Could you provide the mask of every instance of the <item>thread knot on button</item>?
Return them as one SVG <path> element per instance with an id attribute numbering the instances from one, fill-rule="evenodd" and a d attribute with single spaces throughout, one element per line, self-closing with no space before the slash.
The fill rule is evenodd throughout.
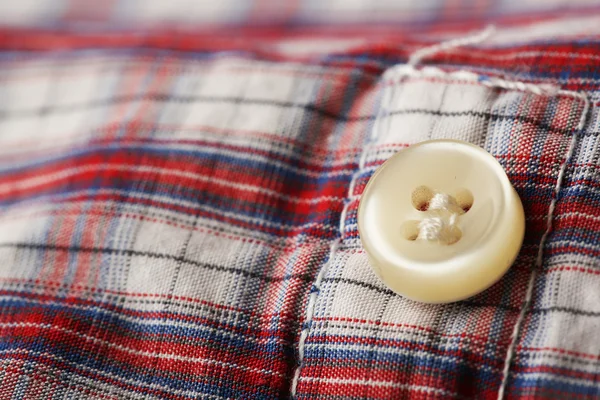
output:
<path id="1" fill-rule="evenodd" d="M 437 193 L 431 198 L 427 211 L 427 215 L 418 225 L 419 231 L 417 239 L 435 241 L 445 244 L 452 244 L 458 241 L 462 235 L 460 230 L 457 225 L 458 216 L 464 213 L 463 209 L 459 205 L 455 198 L 445 193 Z"/>

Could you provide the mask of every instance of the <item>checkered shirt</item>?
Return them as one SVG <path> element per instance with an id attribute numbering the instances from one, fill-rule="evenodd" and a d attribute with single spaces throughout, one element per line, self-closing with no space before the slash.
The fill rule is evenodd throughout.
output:
<path id="1" fill-rule="evenodd" d="M 447 399 L 600 398 L 600 72 L 600 9 L 587 2 L 449 2 L 297 1 L 281 3 L 242 1 L 205 2 L 137 0 L 104 2 L 25 0 L 0 3 L 0 399 Z M 499 282 L 474 298 L 450 304 L 430 305 L 410 301 L 390 291 L 372 272 L 357 231 L 356 212 L 363 189 L 376 168 L 401 149 L 427 139 L 461 139 L 482 146 L 500 162 L 524 204 L 526 237 L 516 262 Z M 407 59 L 418 50 L 480 30 L 491 20 L 498 29 L 479 43 L 432 52 L 405 75 Z"/>

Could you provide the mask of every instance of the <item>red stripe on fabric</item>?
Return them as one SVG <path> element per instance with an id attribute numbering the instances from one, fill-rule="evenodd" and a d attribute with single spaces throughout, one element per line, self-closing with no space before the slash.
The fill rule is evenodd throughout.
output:
<path id="1" fill-rule="evenodd" d="M 27 309 L 23 309 L 16 320 L 14 315 L 0 315 L 0 322 L 5 324 L 10 323 L 21 324 L 25 323 L 32 324 L 47 324 L 48 316 L 45 312 L 48 302 L 56 302 L 65 306 L 91 306 L 134 318 L 161 321 L 167 321 L 174 325 L 178 323 L 188 323 L 236 333 L 243 337 L 275 342 L 284 343 L 287 337 L 286 332 L 278 331 L 275 326 L 271 329 L 262 329 L 263 326 L 267 327 L 273 323 L 273 318 L 278 319 L 283 324 L 286 320 L 286 315 L 280 314 L 273 315 L 270 319 L 261 314 L 249 313 L 249 317 L 256 322 L 255 326 L 237 326 L 220 322 L 216 319 L 190 315 L 185 315 L 179 312 L 156 311 L 164 305 L 156 305 L 156 309 L 149 311 L 137 311 L 106 303 L 70 297 L 60 297 L 2 290 L 1 296 L 12 296 L 33 299 L 41 304 L 29 303 Z M 93 319 L 89 321 L 77 319 L 77 329 L 88 333 L 97 321 Z M 26 334 L 18 335 L 6 333 L 11 329 L 22 329 L 18 326 L 14 327 L 9 326 L 0 328 L 0 334 L 25 340 Z M 60 328 L 61 313 L 51 316 L 51 323 Z M 114 343 L 124 343 L 135 342 L 141 339 L 137 338 L 120 338 Z M 104 321 L 107 326 L 106 331 L 116 334 L 113 330 L 120 326 L 112 326 L 114 321 L 108 322 Z M 186 351 L 185 347 L 173 347 L 174 354 L 185 355 Z M 155 335 L 145 333 L 146 337 Z"/>
<path id="2" fill-rule="evenodd" d="M 68 298 L 78 302 L 89 302 L 94 305 L 100 306 L 107 303 L 73 296 L 80 294 L 83 295 L 90 293 L 113 295 L 123 297 L 150 299 L 159 299 L 172 300 L 200 304 L 210 307 L 216 310 L 225 310 L 246 315 L 258 321 L 262 319 L 267 322 L 271 321 L 273 317 L 288 318 L 293 319 L 298 317 L 295 313 L 289 313 L 278 312 L 270 314 L 261 312 L 260 314 L 255 311 L 208 301 L 198 298 L 186 296 L 172 295 L 156 293 L 145 293 L 102 289 L 74 283 L 70 284 L 65 284 L 61 282 L 56 282 L 37 280 L 31 280 L 12 278 L 0 278 L 0 282 L 16 283 L 21 285 L 34 284 L 42 290 L 53 290 L 61 293 L 69 289 L 70 297 L 61 297 L 46 293 L 25 293 L 19 290 L 3 290 L 4 295 L 27 296 L 33 298 L 37 298 L 41 296 L 47 299 L 53 298 L 62 300 Z"/>
<path id="3" fill-rule="evenodd" d="M 127 123 L 125 127 L 120 124 L 108 125 L 93 132 L 99 135 L 103 135 L 116 129 L 121 126 L 125 129 L 149 130 L 151 129 L 169 131 L 190 132 L 208 134 L 214 134 L 214 137 L 231 136 L 250 139 L 256 138 L 266 139 L 275 149 L 278 143 L 289 144 L 299 150 L 310 150 L 312 155 L 321 158 L 333 155 L 347 155 L 351 157 L 356 156 L 348 153 L 359 153 L 363 148 L 353 146 L 331 149 L 315 147 L 313 143 L 307 143 L 303 138 L 287 137 L 274 133 L 237 129 L 227 129 L 208 126 L 179 126 L 159 123 L 153 124 L 142 123 L 135 126 Z M 178 144 L 199 146 L 215 143 L 204 139 L 174 139 L 137 137 L 137 138 L 113 140 L 109 138 L 90 136 L 88 141 L 80 147 L 85 149 L 95 145 L 119 144 L 124 146 L 129 145 L 155 144 L 174 145 Z M 33 145 L 39 145 L 39 139 L 34 140 L 22 140 L 7 142 L 2 140 L 2 150 L 10 150 L 13 146 L 17 151 L 27 147 L 35 149 Z M 81 132 L 73 132 L 53 139 L 51 144 L 62 143 L 69 144 L 82 136 Z M 1 161 L 10 160 L 20 161 L 25 157 L 22 153 L 11 157 L 10 153 L 0 156 Z M 376 147 L 381 148 L 403 148 L 409 145 L 398 143 L 390 143 Z M 77 147 L 68 147 L 69 151 L 77 150 Z M 43 150 L 43 155 L 48 155 L 48 150 Z M 362 122 L 347 122 L 353 124 Z M 31 155 L 32 151 L 24 154 Z"/>
<path id="4" fill-rule="evenodd" d="M 547 274 L 558 272 L 566 271 L 570 271 L 574 272 L 581 273 L 596 275 L 600 275 L 600 270 L 589 268 L 580 267 L 574 266 L 554 266 L 556 267 L 551 267 L 546 269 L 542 271 L 542 273 Z"/>

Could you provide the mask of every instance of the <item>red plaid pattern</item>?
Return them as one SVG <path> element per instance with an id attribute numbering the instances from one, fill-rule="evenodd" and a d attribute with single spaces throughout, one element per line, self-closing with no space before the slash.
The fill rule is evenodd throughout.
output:
<path id="1" fill-rule="evenodd" d="M 27 7 L 27 0 L 11 8 L 12 22 L 0 35 L 0 398 L 165 398 L 300 398 L 304 399 L 463 398 L 592 398 L 600 396 L 600 341 L 596 340 L 600 308 L 598 242 L 600 236 L 597 111 L 598 16 L 587 12 L 522 18 L 520 7 L 498 6 L 500 28 L 485 43 L 435 53 L 411 70 L 404 65 L 414 51 L 466 33 L 479 22 L 474 18 L 459 32 L 432 18 L 418 34 L 402 27 L 383 32 L 376 26 L 347 29 L 364 5 L 335 19 L 336 29 L 316 26 L 296 31 L 241 26 L 194 32 L 158 30 L 151 22 L 159 16 L 186 25 L 203 13 L 192 7 L 187 15 L 174 6 L 169 13 L 156 3 L 118 2 L 99 9 L 94 32 L 77 33 L 51 29 L 54 23 L 74 30 L 90 9 L 65 2 L 63 9 Z M 527 220 L 526 239 L 518 259 L 500 282 L 474 298 L 448 305 L 419 305 L 390 292 L 371 272 L 356 230 L 356 209 L 364 186 L 375 169 L 400 149 L 425 139 L 456 138 L 482 146 L 500 161 L 523 201 Z M 236 8 L 220 3 L 210 10 L 214 22 L 262 21 L 261 16 L 249 18 L 260 5 Z M 431 1 L 419 9 L 390 10 L 389 18 L 402 14 L 408 19 L 461 9 Z M 300 25 L 319 8 L 307 1 L 280 14 Z M 106 32 L 121 21 L 139 22 L 135 30 Z M 363 18 L 376 18 L 383 11 L 373 7 Z M 322 3 L 325 10 L 337 10 L 335 3 Z"/>

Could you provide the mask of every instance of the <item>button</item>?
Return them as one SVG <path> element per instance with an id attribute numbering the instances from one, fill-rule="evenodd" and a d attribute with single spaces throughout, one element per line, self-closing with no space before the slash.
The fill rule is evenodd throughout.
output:
<path id="1" fill-rule="evenodd" d="M 502 167 L 491 155 L 481 148 L 466 142 L 451 140 L 433 140 L 414 145 L 395 154 L 374 173 L 362 194 L 358 212 L 358 227 L 362 243 L 374 271 L 387 286 L 395 292 L 410 299 L 428 303 L 444 303 L 458 301 L 472 296 L 484 290 L 501 278 L 514 261 L 522 244 L 525 228 L 524 211 L 520 200 Z"/>

